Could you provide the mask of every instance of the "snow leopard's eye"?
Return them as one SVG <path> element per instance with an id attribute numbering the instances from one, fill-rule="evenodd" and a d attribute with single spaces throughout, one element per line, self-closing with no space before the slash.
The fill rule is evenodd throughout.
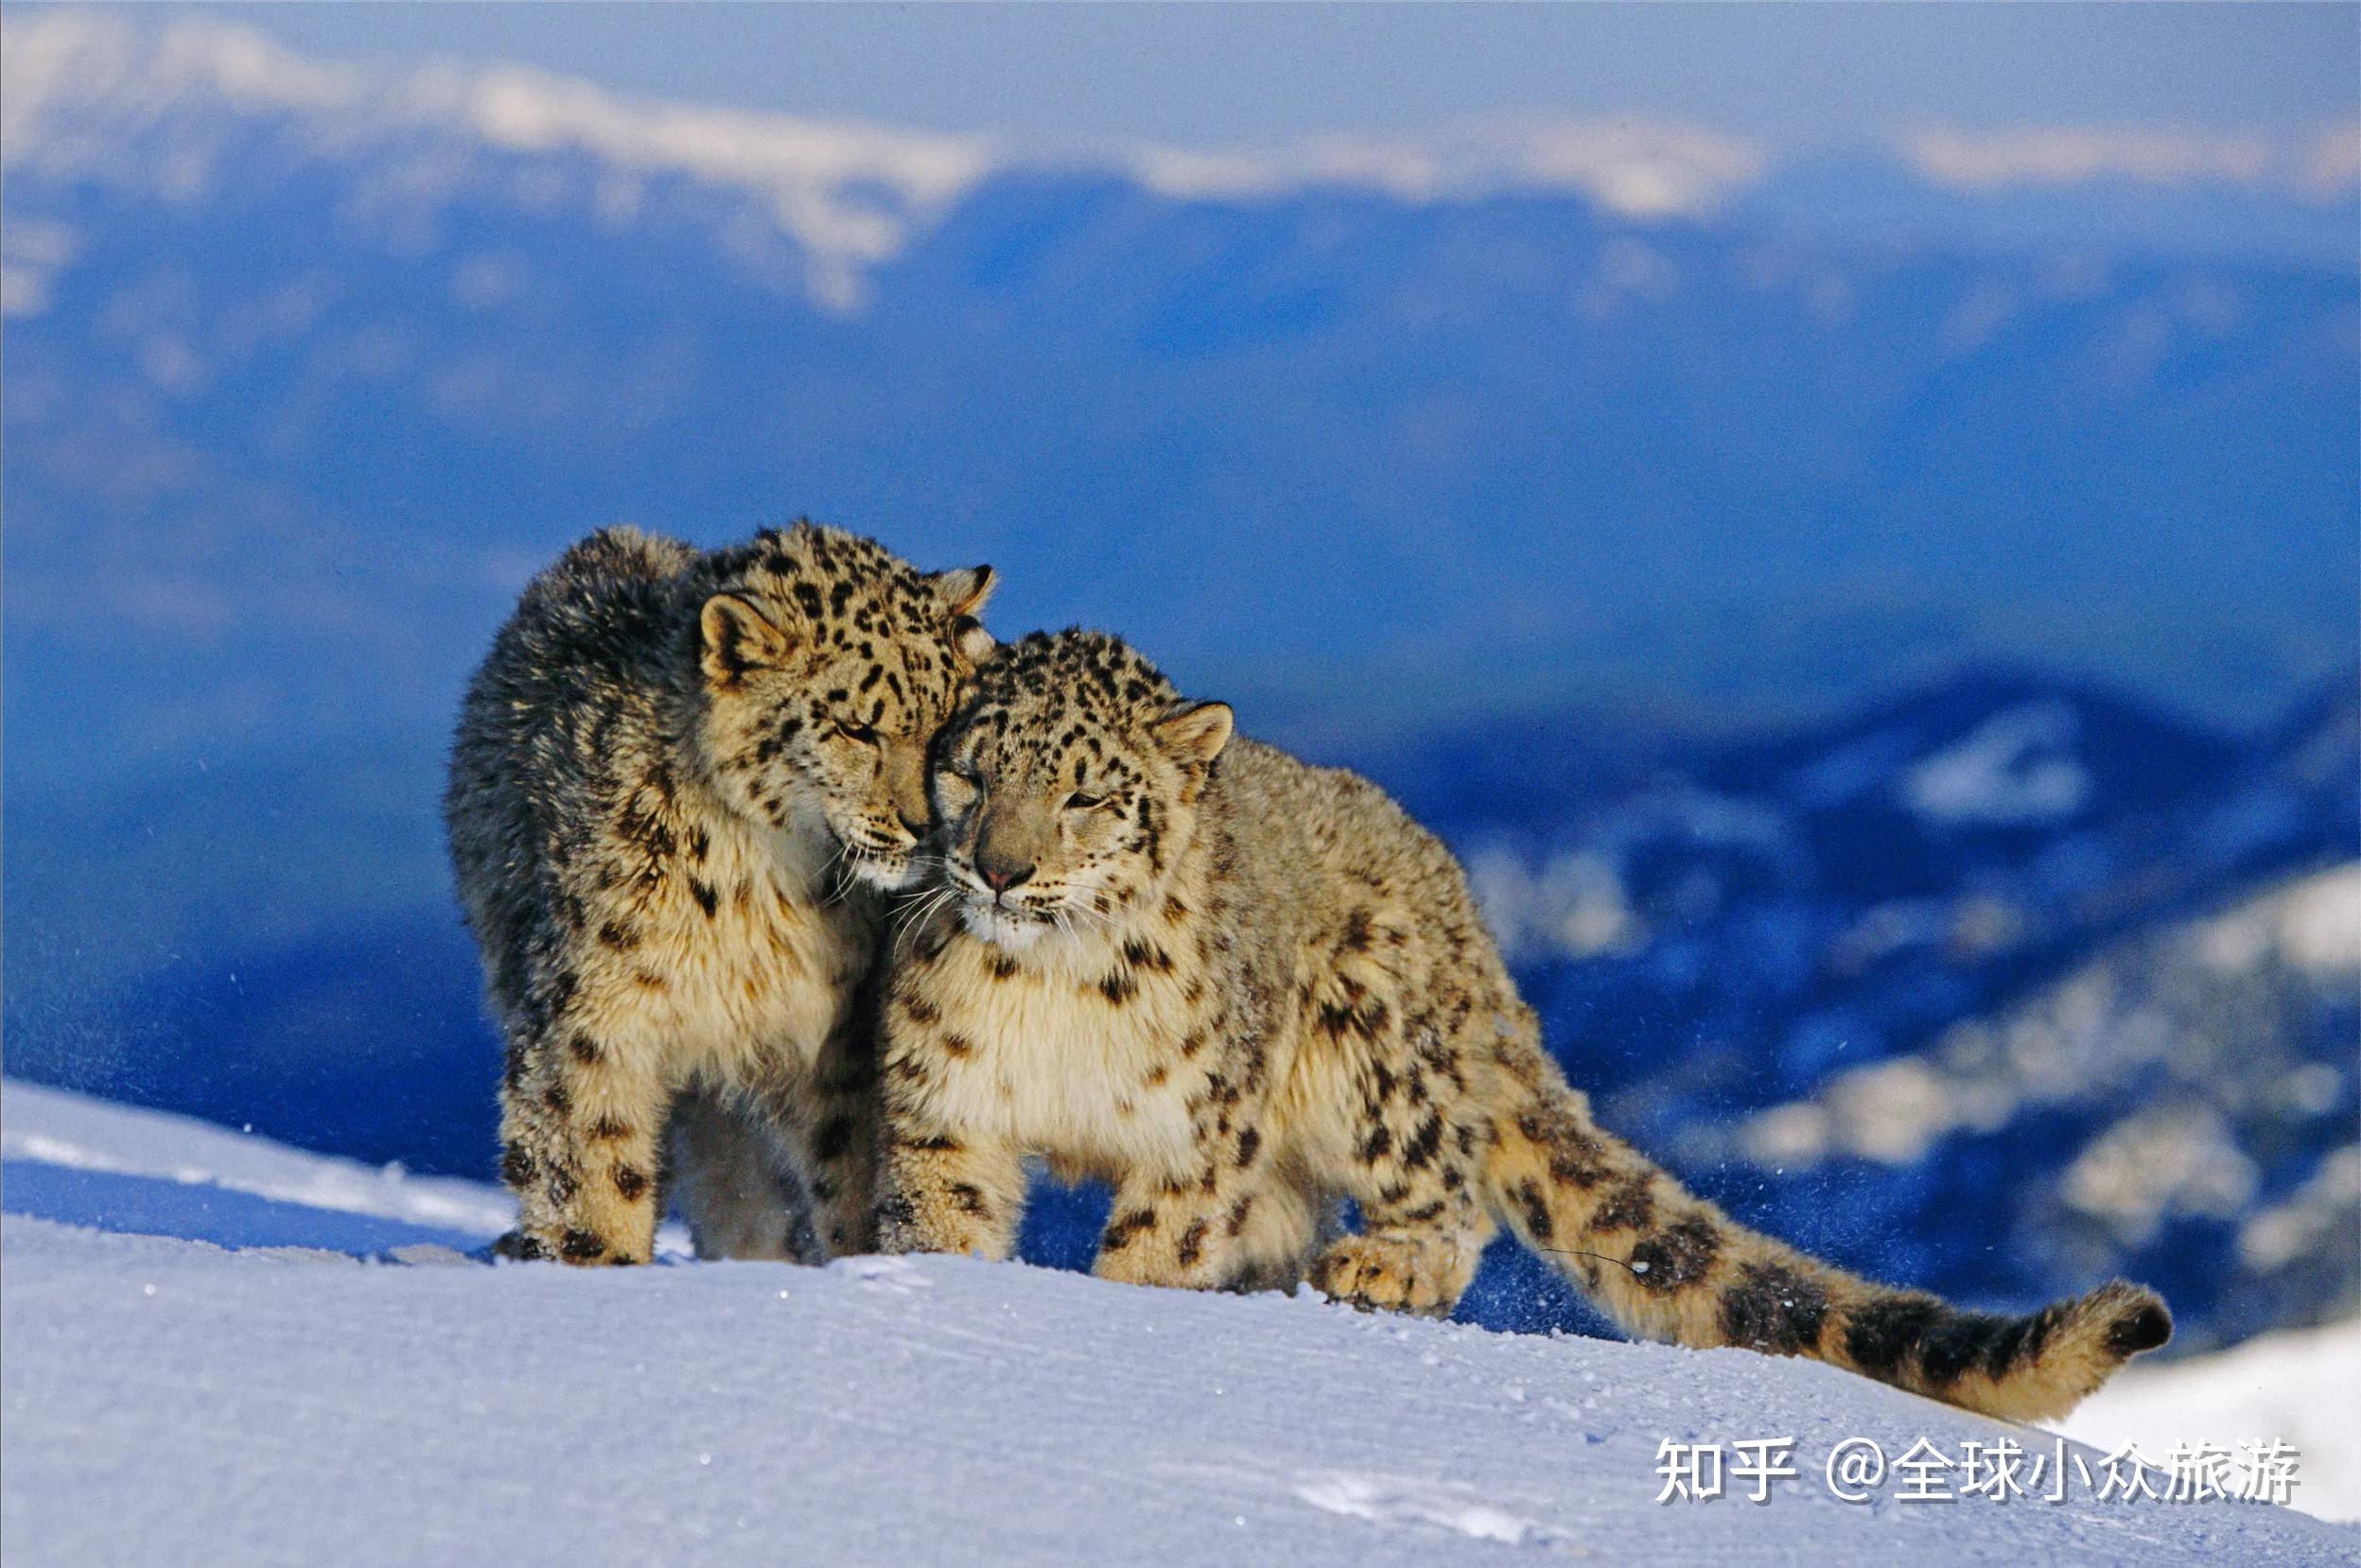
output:
<path id="1" fill-rule="evenodd" d="M 936 793 L 952 810 L 961 809 L 962 805 L 982 793 L 982 780 L 971 763 L 953 762 L 940 767 L 936 775 Z"/>
<path id="2" fill-rule="evenodd" d="M 839 737 L 862 745 L 875 746 L 879 741 L 879 734 L 873 726 L 864 723 L 858 723 L 839 719 L 835 724 L 835 732 Z"/>
<path id="3" fill-rule="evenodd" d="M 1063 803 L 1064 809 L 1076 811 L 1089 811 L 1098 810 L 1110 803 L 1107 797 L 1090 794 L 1082 792 L 1075 792 L 1069 795 Z"/>

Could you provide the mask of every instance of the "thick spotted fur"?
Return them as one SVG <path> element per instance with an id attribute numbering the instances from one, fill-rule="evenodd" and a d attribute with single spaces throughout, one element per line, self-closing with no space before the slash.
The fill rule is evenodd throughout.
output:
<path id="1" fill-rule="evenodd" d="M 1806 1355 L 1968 1407 L 2024 1420 L 2061 1414 L 2134 1353 L 2163 1343 L 2171 1321 L 2155 1294 L 2119 1281 L 2026 1317 L 1985 1315 L 1854 1277 L 1738 1225 L 1599 1125 L 1549 1059 L 1449 852 L 1370 783 L 1231 736 L 1227 707 L 1186 701 L 1137 653 L 1103 634 L 1028 636 L 988 660 L 971 701 L 938 739 L 933 780 L 942 865 L 935 897 L 898 941 L 883 1021 L 888 1166 L 881 1193 L 881 1240 L 888 1248 L 1007 1254 L 1022 1212 L 1024 1156 L 1111 1181 L 1116 1193 L 1095 1268 L 1108 1279 L 1195 1288 L 1280 1283 L 1300 1277 L 1354 1304 L 1442 1315 L 1453 1309 L 1501 1221 L 1592 1296 L 1630 1333 L 1689 1344 Z M 1342 1198 L 1355 1201 L 1366 1224 L 1357 1235 L 1322 1230 Z"/>
<path id="2" fill-rule="evenodd" d="M 797 1258 L 866 1246 L 877 1154 L 873 969 L 884 895 L 908 881 L 926 816 L 924 751 L 988 639 L 974 618 L 992 584 L 988 567 L 922 576 L 871 541 L 801 523 L 712 553 L 621 527 L 589 536 L 532 583 L 467 692 L 454 749 L 445 811 L 459 890 L 509 1047 L 501 1092 L 502 1174 L 520 1200 L 520 1220 L 502 1251 L 587 1264 L 648 1260 L 668 1176 L 704 1254 Z"/>

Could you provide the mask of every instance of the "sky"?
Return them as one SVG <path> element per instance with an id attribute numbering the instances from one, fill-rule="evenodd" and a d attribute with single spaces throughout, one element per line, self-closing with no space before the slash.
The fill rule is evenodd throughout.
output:
<path id="1" fill-rule="evenodd" d="M 1847 143 L 1933 121 L 1961 126 L 2095 125 L 2299 133 L 2354 114 L 2361 102 L 2361 6 L 2350 4 L 1624 4 L 1620 5 L 1331 4 L 587 4 L 533 0 L 501 4 L 285 4 L 182 7 L 252 26 L 304 52 L 333 59 L 394 61 L 428 56 L 528 63 L 646 96 L 996 135 L 1039 153 L 1141 140 L 1212 147 L 1261 143 L 1325 131 L 1406 131 L 1474 116 L 1634 111 L 1696 121 L 1793 149 Z"/>

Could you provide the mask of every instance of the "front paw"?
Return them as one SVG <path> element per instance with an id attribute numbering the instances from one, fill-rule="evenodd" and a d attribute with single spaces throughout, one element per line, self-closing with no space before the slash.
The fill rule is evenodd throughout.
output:
<path id="1" fill-rule="evenodd" d="M 873 1244 L 875 1252 L 886 1256 L 923 1253 L 965 1254 L 991 1259 L 1004 1257 L 1007 1249 L 1000 1241 L 987 1215 L 978 1213 L 979 1204 L 970 1196 L 976 1189 L 960 1186 L 952 1197 L 931 1193 L 888 1194 L 875 1209 Z"/>
<path id="2" fill-rule="evenodd" d="M 901 1255 L 929 1250 L 918 1232 L 917 1207 L 907 1195 L 896 1191 L 880 1199 L 873 1212 L 871 1223 L 875 1250 L 881 1255 Z"/>
<path id="3" fill-rule="evenodd" d="M 520 1228 L 508 1231 L 491 1245 L 494 1258 L 516 1262 L 531 1262 L 556 1259 L 576 1266 L 627 1265 L 649 1261 L 611 1246 L 604 1238 L 587 1229 L 567 1229 L 549 1237 Z"/>
<path id="4" fill-rule="evenodd" d="M 491 1257 L 497 1260 L 515 1262 L 533 1262 L 546 1260 L 552 1255 L 545 1243 L 521 1229 L 513 1229 L 499 1236 L 490 1246 Z"/>

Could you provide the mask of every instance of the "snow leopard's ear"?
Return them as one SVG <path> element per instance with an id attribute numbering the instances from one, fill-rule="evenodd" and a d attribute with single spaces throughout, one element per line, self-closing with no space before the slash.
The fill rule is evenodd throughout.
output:
<path id="1" fill-rule="evenodd" d="M 701 664 L 708 682 L 718 690 L 733 690 L 749 671 L 778 666 L 784 660 L 792 645 L 788 634 L 748 597 L 723 591 L 707 599 L 700 615 Z"/>
<path id="2" fill-rule="evenodd" d="M 997 644 L 978 618 L 998 582 L 998 574 L 990 566 L 985 565 L 936 573 L 927 580 L 945 607 L 953 644 L 960 655 L 971 664 L 981 662 Z"/>
<path id="3" fill-rule="evenodd" d="M 1233 735 L 1233 715 L 1230 706 L 1217 702 L 1183 703 L 1151 727 L 1158 743 L 1172 758 L 1184 764 L 1208 765 L 1219 756 Z"/>
<path id="4" fill-rule="evenodd" d="M 948 614 L 955 617 L 979 615 L 999 582 L 998 574 L 989 565 L 971 566 L 935 573 L 926 580 L 944 603 Z"/>

